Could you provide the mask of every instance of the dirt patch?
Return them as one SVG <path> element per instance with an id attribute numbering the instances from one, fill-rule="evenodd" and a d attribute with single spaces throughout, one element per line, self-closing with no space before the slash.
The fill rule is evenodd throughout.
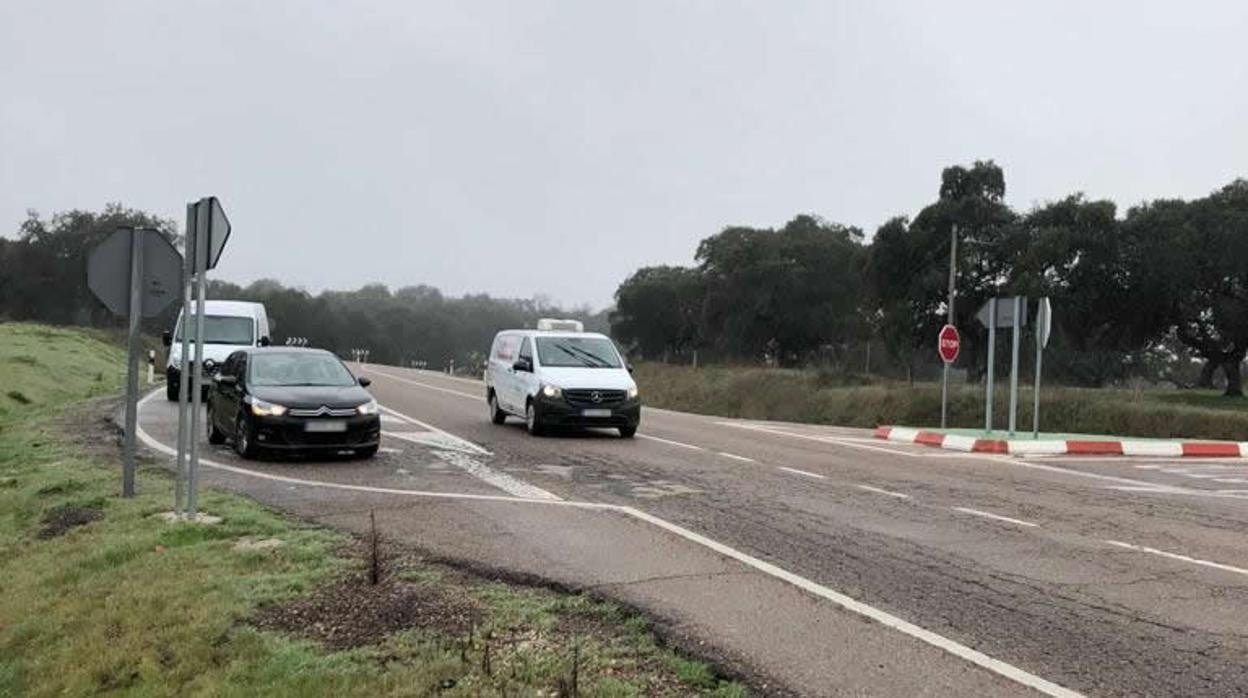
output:
<path id="1" fill-rule="evenodd" d="M 100 508 L 65 505 L 53 509 L 47 512 L 42 519 L 44 526 L 38 533 L 37 538 L 46 540 L 60 536 L 72 529 L 103 518 L 103 512 Z"/>
<path id="2" fill-rule="evenodd" d="M 389 634 L 412 629 L 431 629 L 448 636 L 462 635 L 471 630 L 480 620 L 483 611 L 475 600 L 439 586 L 414 583 L 393 579 L 373 586 L 362 576 L 352 576 L 284 605 L 266 607 L 258 612 L 252 623 L 259 628 L 286 632 L 311 638 L 332 649 L 346 649 L 377 643 Z"/>

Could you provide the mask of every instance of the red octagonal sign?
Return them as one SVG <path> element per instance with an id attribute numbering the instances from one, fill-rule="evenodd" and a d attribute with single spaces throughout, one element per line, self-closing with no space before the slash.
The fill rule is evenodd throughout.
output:
<path id="1" fill-rule="evenodd" d="M 939 334 L 938 341 L 938 350 L 941 358 L 945 363 L 950 364 L 954 362 L 959 355 L 960 347 L 960 337 L 956 327 L 946 324 L 942 328 Z"/>

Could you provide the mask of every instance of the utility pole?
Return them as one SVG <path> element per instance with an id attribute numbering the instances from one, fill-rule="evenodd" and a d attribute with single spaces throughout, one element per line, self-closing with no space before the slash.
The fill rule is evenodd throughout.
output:
<path id="1" fill-rule="evenodd" d="M 947 308 L 947 324 L 956 327 L 955 318 L 957 241 L 957 223 L 951 226 L 950 266 Z M 947 428 L 948 398 L 948 388 L 950 368 L 950 362 L 944 362 L 942 380 L 941 429 Z"/>

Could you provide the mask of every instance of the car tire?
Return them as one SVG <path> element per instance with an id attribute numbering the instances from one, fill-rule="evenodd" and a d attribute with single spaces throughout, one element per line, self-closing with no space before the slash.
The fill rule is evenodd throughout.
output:
<path id="1" fill-rule="evenodd" d="M 531 400 L 526 404 L 526 429 L 529 434 L 533 436 L 541 436 L 543 431 L 540 412 L 535 401 Z"/>
<path id="2" fill-rule="evenodd" d="M 252 459 L 256 457 L 257 453 L 257 449 L 254 443 L 254 439 L 250 425 L 244 416 L 240 415 L 236 424 L 234 436 L 234 450 L 242 459 Z"/>
<path id="3" fill-rule="evenodd" d="M 225 435 L 217 427 L 212 409 L 207 411 L 206 419 L 207 429 L 207 439 L 209 444 L 214 445 L 220 445 L 226 442 Z"/>
<path id="4" fill-rule="evenodd" d="M 491 422 L 496 425 L 504 424 L 507 417 L 507 413 L 499 407 L 497 398 L 495 393 L 491 391 L 488 398 L 488 405 L 490 414 Z"/>
<path id="5" fill-rule="evenodd" d="M 638 426 L 628 426 L 626 427 L 619 427 L 618 431 L 621 437 L 627 439 L 633 438 L 636 434 Z"/>
<path id="6" fill-rule="evenodd" d="M 356 450 L 353 452 L 357 458 L 363 460 L 371 459 L 378 453 L 379 447 L 376 445 Z"/>
<path id="7" fill-rule="evenodd" d="M 180 393 L 178 380 L 167 378 L 166 389 L 166 397 L 169 402 L 178 402 Z"/>

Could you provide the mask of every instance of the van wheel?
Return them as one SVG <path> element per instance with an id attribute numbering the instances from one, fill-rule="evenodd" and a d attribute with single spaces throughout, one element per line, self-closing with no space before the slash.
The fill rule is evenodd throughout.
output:
<path id="1" fill-rule="evenodd" d="M 500 425 L 505 422 L 507 415 L 499 406 L 495 392 L 491 392 L 488 399 L 488 405 L 490 414 L 491 422 L 496 425 Z"/>
<path id="2" fill-rule="evenodd" d="M 529 434 L 535 436 L 540 436 L 543 432 L 542 426 L 540 422 L 540 414 L 534 401 L 530 400 L 526 407 L 526 428 Z"/>
<path id="3" fill-rule="evenodd" d="M 630 426 L 628 427 L 620 427 L 618 430 L 621 437 L 626 439 L 633 438 L 637 431 L 637 426 Z"/>

